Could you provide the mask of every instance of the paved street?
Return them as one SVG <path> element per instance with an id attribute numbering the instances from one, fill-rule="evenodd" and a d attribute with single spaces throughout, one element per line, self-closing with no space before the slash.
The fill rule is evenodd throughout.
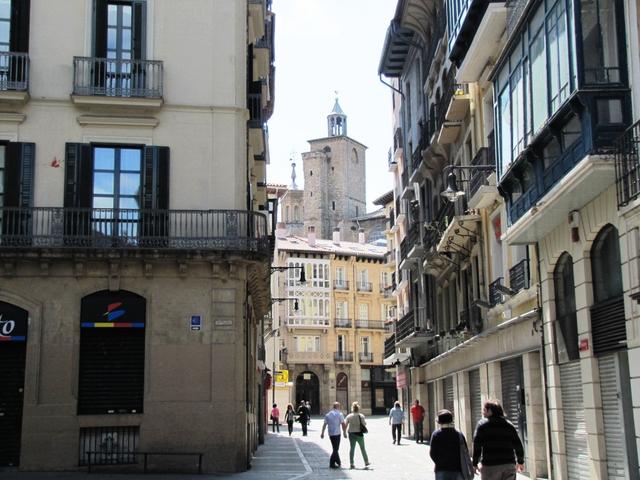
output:
<path id="1" fill-rule="evenodd" d="M 340 451 L 343 469 L 331 470 L 328 465 L 331 450 L 329 438 L 320 439 L 322 421 L 321 417 L 314 417 L 310 425 L 307 437 L 303 437 L 297 423 L 292 437 L 288 436 L 286 426 L 281 426 L 280 433 L 269 433 L 254 457 L 251 470 L 240 474 L 230 475 L 163 475 L 159 474 L 135 475 L 108 474 L 103 471 L 89 474 L 85 473 L 22 473 L 0 470 L 1 480 L 77 480 L 87 478 L 94 480 L 151 480 L 155 478 L 166 480 L 202 480 L 208 478 L 242 480 L 257 480 L 270 479 L 274 480 L 367 479 L 420 480 L 434 479 L 433 464 L 429 457 L 427 445 L 417 444 L 406 437 L 399 447 L 392 444 L 390 428 L 386 417 L 373 417 L 367 419 L 369 432 L 366 436 L 366 446 L 371 464 L 368 470 L 364 470 L 364 461 L 356 449 L 356 470 L 349 470 L 349 442 L 342 439 Z"/>

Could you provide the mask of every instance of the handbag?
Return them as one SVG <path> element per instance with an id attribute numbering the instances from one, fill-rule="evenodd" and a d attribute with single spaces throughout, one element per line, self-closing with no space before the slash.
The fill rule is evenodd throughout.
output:
<path id="1" fill-rule="evenodd" d="M 368 430 L 366 426 L 362 424 L 362 417 L 363 416 L 359 415 L 360 429 L 360 433 L 364 434 L 368 433 Z"/>
<path id="2" fill-rule="evenodd" d="M 465 440 L 463 435 L 458 431 L 459 441 L 460 464 L 462 475 L 465 480 L 473 480 L 475 475 L 475 470 L 469 454 L 468 448 Z"/>

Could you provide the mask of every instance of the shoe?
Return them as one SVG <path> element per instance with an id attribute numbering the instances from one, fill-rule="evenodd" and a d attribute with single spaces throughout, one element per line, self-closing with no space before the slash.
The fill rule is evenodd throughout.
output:
<path id="1" fill-rule="evenodd" d="M 351 464 L 353 465 L 350 465 L 350 469 L 355 469 L 355 465 Z"/>

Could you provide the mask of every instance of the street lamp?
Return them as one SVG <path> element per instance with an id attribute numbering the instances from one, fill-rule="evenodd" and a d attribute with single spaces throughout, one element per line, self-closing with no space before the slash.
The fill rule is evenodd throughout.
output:
<path id="1" fill-rule="evenodd" d="M 456 176 L 452 170 L 465 170 L 488 171 L 495 171 L 495 166 L 491 165 L 470 165 L 466 166 L 448 165 L 443 169 L 443 175 L 449 172 L 446 176 L 446 189 L 439 194 L 448 200 L 453 203 L 459 198 L 465 195 L 464 191 L 458 189 Z"/>
<path id="2" fill-rule="evenodd" d="M 286 270 L 301 269 L 300 276 L 298 281 L 301 285 L 306 283 L 306 279 L 305 270 L 303 265 L 299 265 L 301 266 L 272 266 L 270 269 L 270 275 L 277 271 L 279 272 L 283 272 Z"/>

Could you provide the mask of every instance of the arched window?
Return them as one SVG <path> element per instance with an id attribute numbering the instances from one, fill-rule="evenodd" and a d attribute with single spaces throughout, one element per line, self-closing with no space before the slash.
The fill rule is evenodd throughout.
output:
<path id="1" fill-rule="evenodd" d="M 599 303 L 613 298 L 622 295 L 623 291 L 621 269 L 618 233 L 617 229 L 608 223 L 598 234 L 591 249 L 591 255 L 592 275 L 594 294 L 594 303 Z"/>
<path id="2" fill-rule="evenodd" d="M 557 263 L 553 274 L 555 298 L 556 330 L 556 344 L 558 352 L 558 360 L 560 364 L 568 361 L 579 359 L 575 295 L 575 289 L 573 271 L 573 258 L 565 251 L 561 256 Z"/>
<path id="3" fill-rule="evenodd" d="M 298 223 L 300 220 L 299 211 L 299 207 L 296 205 L 295 204 L 293 211 L 294 209 L 294 222 Z"/>
<path id="4" fill-rule="evenodd" d="M 82 298 L 81 302 L 78 407 L 78 414 L 121 414 L 142 413 L 144 392 L 145 334 L 146 300 L 137 294 L 122 291 L 100 291 Z"/>

